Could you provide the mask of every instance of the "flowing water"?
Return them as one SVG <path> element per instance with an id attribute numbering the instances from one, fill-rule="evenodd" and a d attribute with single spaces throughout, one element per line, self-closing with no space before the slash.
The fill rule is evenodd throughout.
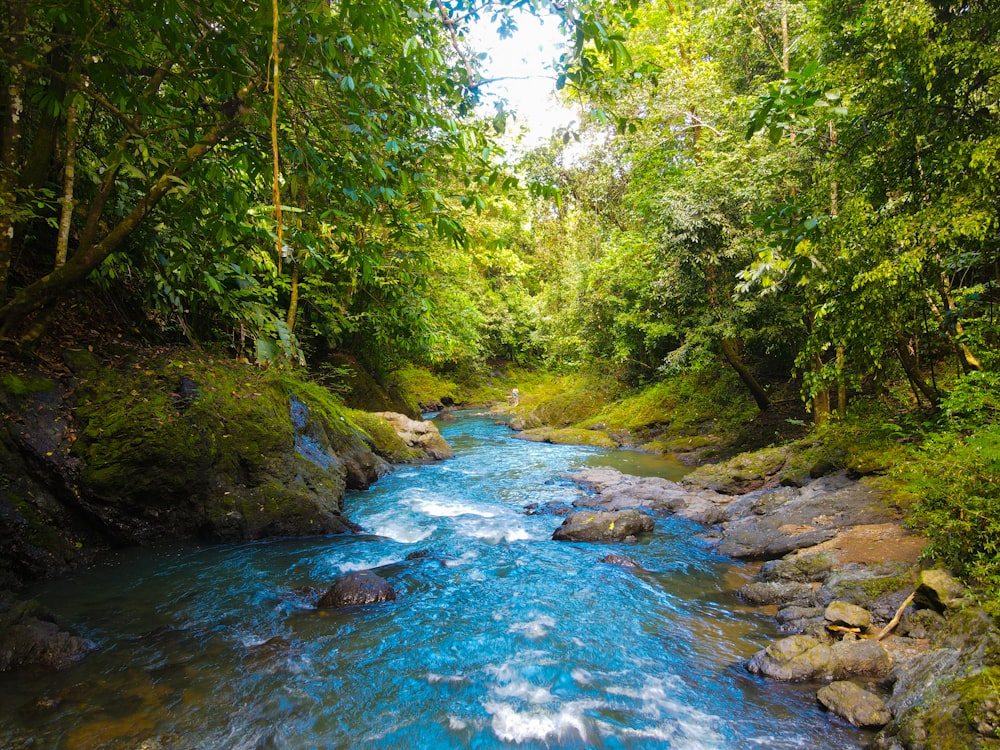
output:
<path id="1" fill-rule="evenodd" d="M 811 688 L 763 682 L 745 672 L 740 663 L 775 634 L 771 616 L 741 606 L 731 590 L 747 577 L 741 566 L 711 553 L 694 539 L 698 527 L 676 519 L 658 519 L 656 533 L 636 544 L 594 545 L 550 541 L 561 517 L 525 514 L 525 505 L 572 501 L 579 490 L 559 475 L 575 466 L 600 462 L 600 450 L 517 441 L 484 417 L 466 417 L 442 428 L 458 456 L 444 463 L 403 468 L 365 492 L 348 495 L 345 511 L 367 534 L 264 542 L 234 546 L 129 551 L 75 578 L 50 584 L 31 594 L 102 647 L 67 671 L 26 670 L 0 675 L 0 747 L 9 748 L 505 748 L 859 748 L 866 736 L 821 714 Z M 398 601 L 346 610 L 314 610 L 309 589 L 325 589 L 339 574 L 371 568 L 396 586 Z M 629 556 L 643 566 L 638 572 L 599 561 L 609 551 Z M 419 550 L 431 555 L 406 559 Z"/>

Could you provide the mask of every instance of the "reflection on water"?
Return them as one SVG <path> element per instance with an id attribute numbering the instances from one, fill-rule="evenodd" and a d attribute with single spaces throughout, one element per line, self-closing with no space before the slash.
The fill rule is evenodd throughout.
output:
<path id="1" fill-rule="evenodd" d="M 550 536 L 562 519 L 522 512 L 529 503 L 572 502 L 579 490 L 558 476 L 598 454 L 594 449 L 520 442 L 485 419 L 468 418 L 445 425 L 445 434 L 460 451 L 454 461 L 402 469 L 370 490 L 347 497 L 348 514 L 366 529 L 365 534 L 215 547 L 130 551 L 73 580 L 50 583 L 36 594 L 63 619 L 77 623 L 102 650 L 62 673 L 33 670 L 0 676 L 0 746 L 12 748 L 504 748 L 860 748 L 864 735 L 822 716 L 810 688 L 767 684 L 745 673 L 740 662 L 774 634 L 772 619 L 740 606 L 731 590 L 743 567 L 690 542 L 696 526 L 674 519 L 658 519 L 657 533 L 642 545 L 601 545 L 552 542 Z M 315 611 L 309 595 L 344 572 L 372 568 L 396 586 L 398 601 L 351 610 Z M 631 557 L 642 569 L 627 569 L 598 562 L 609 550 Z"/>
<path id="2" fill-rule="evenodd" d="M 609 467 L 630 475 L 645 477 L 660 477 L 674 481 L 678 481 L 693 470 L 670 454 L 651 454 L 629 449 L 621 449 L 612 451 L 604 451 L 588 456 L 581 461 L 579 465 L 589 467 Z"/>

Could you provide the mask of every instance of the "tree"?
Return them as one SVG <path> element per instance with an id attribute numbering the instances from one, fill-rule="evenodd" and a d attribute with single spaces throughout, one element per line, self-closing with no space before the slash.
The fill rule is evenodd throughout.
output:
<path id="1" fill-rule="evenodd" d="M 469 22 L 488 10 L 509 25 L 516 1 L 505 5 L 425 4 L 398 0 L 332 4 L 318 0 L 295 4 L 168 0 L 140 6 L 130 0 L 101 3 L 13 2 L 3 19 L 2 69 L 5 95 L 1 146 L 9 169 L 0 174 L 0 198 L 10 223 L 0 247 L 0 338 L 22 337 L 25 324 L 54 307 L 65 294 L 97 269 L 131 268 L 155 282 L 185 329 L 191 301 L 199 297 L 255 326 L 263 319 L 277 333 L 292 324 L 289 270 L 280 257 L 289 252 L 296 291 L 301 271 L 322 271 L 328 290 L 353 277 L 367 284 L 401 245 L 431 234 L 461 239 L 460 204 L 498 176 L 488 148 L 491 124 L 471 116 L 479 82 L 462 37 Z M 44 225 L 55 220 L 58 173 L 70 153 L 76 155 L 75 210 L 70 216 L 69 258 L 57 268 Z M 597 3 L 560 9 L 567 29 L 581 28 L 581 40 L 600 38 L 603 27 L 592 23 L 602 8 Z M 295 214 L 293 235 L 309 245 L 285 250 L 283 212 Z M 464 175 L 458 195 L 443 191 L 445 172 Z M 282 251 L 269 257 L 259 252 L 267 234 Z M 566 58 L 566 69 L 572 72 L 577 58 Z M 248 302 L 247 287 L 259 287 Z"/>

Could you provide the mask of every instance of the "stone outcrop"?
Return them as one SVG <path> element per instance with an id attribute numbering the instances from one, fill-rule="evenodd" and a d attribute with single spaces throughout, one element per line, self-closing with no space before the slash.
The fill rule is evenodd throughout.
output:
<path id="1" fill-rule="evenodd" d="M 0 600 L 0 671 L 24 665 L 33 664 L 56 668 L 64 668 L 77 661 L 95 648 L 93 643 L 63 630 L 55 623 L 50 614 L 33 601 L 22 601 Z"/>
<path id="2" fill-rule="evenodd" d="M 808 635 L 794 635 L 776 641 L 750 658 L 747 664 L 748 671 L 777 680 L 795 682 L 822 679 L 843 679 L 855 676 L 882 677 L 888 674 L 892 666 L 892 657 L 879 642 L 868 640 L 842 641 L 827 643 Z"/>

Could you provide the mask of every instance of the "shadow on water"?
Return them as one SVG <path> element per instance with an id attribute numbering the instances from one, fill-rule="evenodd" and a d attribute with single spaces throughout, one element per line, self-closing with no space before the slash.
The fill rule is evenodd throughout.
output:
<path id="1" fill-rule="evenodd" d="M 486 419 L 464 417 L 442 429 L 459 452 L 450 462 L 401 469 L 369 490 L 349 495 L 345 510 L 366 529 L 364 534 L 212 547 L 128 551 L 73 579 L 53 582 L 33 593 L 63 620 L 75 623 L 102 649 L 64 672 L 30 670 L 0 675 L 0 746 L 7 748 L 323 748 L 744 748 L 841 750 L 860 747 L 866 736 L 821 714 L 812 687 L 777 685 L 747 675 L 740 663 L 774 634 L 773 618 L 740 605 L 733 592 L 745 567 L 692 543 L 693 525 L 676 519 L 658 518 L 657 532 L 635 545 L 570 544 L 550 540 L 561 518 L 524 514 L 531 503 L 572 502 L 580 491 L 560 475 L 600 454 L 596 449 L 520 442 Z M 397 601 L 341 610 L 316 610 L 311 605 L 338 575 L 373 568 L 396 587 Z M 630 569 L 599 562 L 608 551 L 628 556 L 642 568 Z"/>

